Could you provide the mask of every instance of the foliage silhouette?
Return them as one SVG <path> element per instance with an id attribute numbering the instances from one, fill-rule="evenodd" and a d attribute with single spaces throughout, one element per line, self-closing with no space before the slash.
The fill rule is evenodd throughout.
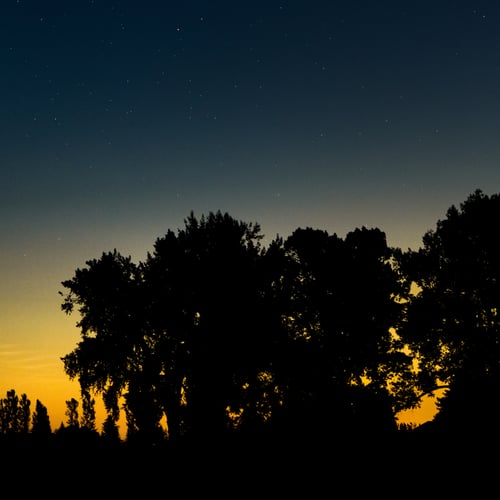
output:
<path id="1" fill-rule="evenodd" d="M 175 386 L 171 388 L 170 403 L 175 406 L 179 424 L 176 433 L 189 432 L 201 437 L 224 434 L 227 424 L 227 409 L 234 398 L 234 393 L 249 369 L 248 356 L 253 350 L 251 344 L 257 310 L 254 306 L 258 298 L 256 284 L 260 244 L 259 227 L 236 221 L 227 215 L 219 212 L 197 220 L 192 214 L 187 220 L 185 229 L 175 234 L 169 231 L 165 237 L 156 241 L 154 253 L 147 259 L 145 276 L 151 293 L 150 300 L 154 307 L 153 316 L 160 341 L 170 353 L 162 361 L 174 376 Z"/>
<path id="2" fill-rule="evenodd" d="M 155 243 L 155 252 L 145 262 L 136 266 L 116 252 L 104 254 L 100 260 L 89 261 L 87 269 L 77 271 L 74 279 L 63 283 L 70 291 L 63 302 L 63 309 L 70 313 L 76 305 L 81 315 L 82 343 L 63 360 L 69 377 L 78 377 L 83 390 L 93 389 L 104 393 L 104 401 L 110 414 L 118 416 L 117 403 L 120 396 L 124 396 L 129 438 L 141 434 L 143 439 L 156 440 L 161 434 L 159 423 L 163 415 L 167 416 L 170 437 L 174 440 L 186 432 L 209 435 L 224 432 L 228 424 L 228 408 L 235 397 L 234 392 L 245 383 L 244 379 L 255 376 L 255 359 L 249 355 L 261 355 L 262 342 L 257 349 L 254 339 L 266 323 L 258 323 L 258 303 L 262 301 L 256 282 L 259 278 L 257 263 L 261 253 L 259 227 L 239 222 L 220 212 L 198 220 L 192 215 L 187 219 L 185 229 L 176 234 L 170 231 Z"/>
<path id="3" fill-rule="evenodd" d="M 12 390 L 7 391 L 5 399 L 0 399 L 0 434 L 27 434 L 29 430 L 30 425 L 31 409 L 30 411 L 31 402 L 24 393 L 19 396 L 13 388 Z"/>
<path id="4" fill-rule="evenodd" d="M 487 428 L 491 431 L 497 428 L 496 417 L 499 402 L 500 372 L 499 314 L 500 308 L 500 240 L 497 235 L 500 218 L 500 195 L 488 196 L 478 189 L 457 208 L 451 205 L 446 214 L 446 218 L 437 222 L 437 227 L 424 235 L 422 249 L 399 254 L 399 259 L 402 271 L 408 280 L 417 285 L 417 292 L 410 297 L 404 320 L 399 332 L 414 353 L 419 365 L 418 385 L 423 393 L 429 393 L 440 385 L 448 388 L 438 402 L 438 414 L 435 420 L 443 428 L 474 432 Z"/>
<path id="5" fill-rule="evenodd" d="M 78 412 L 79 402 L 74 398 L 69 399 L 71 400 L 66 401 L 66 406 L 67 408 L 65 414 L 67 418 L 67 427 L 72 428 L 78 429 L 80 427 L 79 416 Z"/>
<path id="6" fill-rule="evenodd" d="M 399 407 L 406 386 L 394 384 L 396 374 L 403 380 L 411 377 L 411 359 L 399 350 L 399 346 L 390 330 L 398 324 L 401 306 L 395 298 L 404 292 L 398 275 L 391 265 L 392 250 L 387 247 L 385 236 L 380 230 L 359 229 L 347 234 L 345 240 L 324 231 L 308 228 L 296 230 L 284 243 L 288 259 L 283 290 L 287 309 L 284 313 L 288 334 L 287 359 L 278 360 L 283 365 L 280 375 L 285 377 L 284 385 L 289 389 L 284 407 L 285 418 L 293 417 L 291 425 L 303 428 L 306 433 L 316 432 L 321 439 L 330 433 L 361 432 L 374 425 L 381 432 L 395 427 L 394 411 Z"/>
<path id="7" fill-rule="evenodd" d="M 87 268 L 77 270 L 73 279 L 62 283 L 68 290 L 61 307 L 67 312 L 79 309 L 82 340 L 75 350 L 63 358 L 67 375 L 80 381 L 83 395 L 90 390 L 102 392 L 109 417 L 118 418 L 118 399 L 123 396 L 127 425 L 127 439 L 161 443 L 165 437 L 159 423 L 164 416 L 168 424 L 168 439 L 220 440 L 237 432 L 252 435 L 265 432 L 298 434 L 293 428 L 304 428 L 304 436 L 314 430 L 317 436 L 366 428 L 378 421 L 386 429 L 395 429 L 395 411 L 406 404 L 412 360 L 402 352 L 390 329 L 397 326 L 402 309 L 398 299 L 406 290 L 391 263 L 392 253 L 381 230 L 361 228 L 348 234 L 345 240 L 318 230 L 298 230 L 285 241 L 278 237 L 266 249 L 261 246 L 260 227 L 217 212 L 197 219 L 192 213 L 185 222 L 185 228 L 159 238 L 144 263 L 135 264 L 115 251 L 87 263 Z"/>
<path id="8" fill-rule="evenodd" d="M 31 431 L 33 435 L 40 437 L 41 439 L 46 438 L 52 434 L 52 430 L 49 416 L 47 407 L 45 406 L 37 398 L 36 402 L 36 406 L 32 416 L 32 427 Z"/>
<path id="9" fill-rule="evenodd" d="M 469 474 L 473 465 L 485 472 L 490 464 L 478 458 L 483 446 L 499 441 L 496 418 L 500 380 L 499 306 L 500 296 L 500 243 L 496 235 L 500 212 L 500 196 L 475 191 L 458 209 L 452 205 L 435 229 L 424 234 L 423 247 L 417 251 L 389 248 L 383 231 L 361 227 L 342 238 L 314 228 L 297 229 L 286 240 L 278 236 L 264 248 L 259 225 L 243 222 L 217 211 L 197 219 L 191 212 L 182 229 L 157 239 L 144 262 L 134 263 L 114 250 L 88 262 L 64 283 L 62 309 L 67 313 L 77 312 L 81 338 L 74 350 L 62 358 L 67 376 L 80 382 L 83 414 L 78 416 L 79 401 L 68 400 L 68 422 L 52 434 L 47 409 L 37 400 L 30 433 L 30 401 L 11 390 L 0 402 L 0 448 L 4 456 L 41 449 L 39 436 L 43 436 L 63 468 L 92 453 L 96 464 L 114 465 L 133 476 L 141 466 L 152 484 L 168 469 L 173 477 L 187 471 L 193 474 L 212 466 L 216 472 L 248 485 L 248 471 L 276 479 L 276 463 L 287 472 L 291 488 L 297 477 L 330 477 L 332 470 L 336 481 L 346 480 L 351 465 L 363 460 L 378 481 L 390 468 L 395 476 L 405 477 L 412 469 L 427 473 L 442 467 Z M 435 421 L 419 426 L 397 425 L 396 412 L 417 406 L 420 396 L 446 386 Z M 95 428 L 94 395 L 102 395 L 107 414 L 101 434 Z M 117 424 L 123 409 L 127 424 L 126 440 L 121 441 Z M 475 458 L 474 463 L 463 461 L 464 444 Z M 442 456 L 429 453 L 437 438 Z"/>

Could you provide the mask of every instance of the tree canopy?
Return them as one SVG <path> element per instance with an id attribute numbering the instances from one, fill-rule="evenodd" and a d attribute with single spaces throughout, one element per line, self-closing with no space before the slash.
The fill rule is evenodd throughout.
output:
<path id="1" fill-rule="evenodd" d="M 500 309 L 500 240 L 498 233 L 500 218 L 500 195 L 488 196 L 478 189 L 468 197 L 459 207 L 450 206 L 444 219 L 438 221 L 435 229 L 424 234 L 422 249 L 411 251 L 400 255 L 402 271 L 408 280 L 414 283 L 417 291 L 409 300 L 400 333 L 413 352 L 419 368 L 419 386 L 423 392 L 428 392 L 441 385 L 446 387 L 445 396 L 437 403 L 440 410 L 438 420 L 445 420 L 448 426 L 464 425 L 477 426 L 479 420 L 487 421 L 492 418 L 492 409 L 498 407 L 498 390 L 500 382 L 500 322 L 498 313 Z"/>
<path id="2" fill-rule="evenodd" d="M 388 246 L 385 233 L 377 228 L 356 228 L 343 238 L 320 229 L 299 228 L 286 239 L 278 236 L 265 247 L 259 224 L 236 220 L 227 213 L 212 212 L 197 219 L 192 212 L 178 232 L 170 230 L 156 241 L 145 261 L 136 263 L 114 250 L 88 262 L 64 283 L 62 309 L 68 313 L 78 311 L 81 339 L 74 350 L 62 358 L 67 375 L 79 381 L 90 427 L 93 423 L 91 392 L 101 394 L 107 411 L 106 425 L 111 433 L 122 409 L 126 412 L 128 438 L 155 442 L 165 438 L 165 421 L 169 439 L 218 439 L 236 433 L 250 435 L 268 432 L 322 436 L 396 428 L 396 412 L 419 405 L 419 398 L 444 386 L 448 389 L 439 401 L 440 418 L 463 423 L 470 412 L 489 411 L 496 402 L 495 389 L 500 384 L 499 307 L 500 244 L 496 234 L 500 215 L 500 198 L 476 191 L 458 208 L 452 206 L 435 228 L 424 235 L 422 249 L 405 251 Z"/>
<path id="3" fill-rule="evenodd" d="M 115 251 L 103 254 L 62 284 L 67 290 L 62 306 L 66 313 L 78 308 L 82 338 L 75 350 L 63 358 L 66 374 L 79 380 L 83 391 L 101 392 L 109 414 L 118 419 L 118 401 L 123 396 L 130 434 L 159 436 L 161 418 L 167 418 L 169 437 L 174 440 L 185 434 L 198 437 L 219 436 L 236 429 L 253 430 L 298 423 L 341 428 L 350 422 L 367 423 L 377 400 L 388 426 L 394 424 L 393 410 L 400 407 L 406 387 L 388 382 L 410 374 L 411 360 L 400 351 L 391 330 L 397 325 L 402 308 L 397 298 L 404 292 L 401 281 L 391 262 L 392 253 L 381 230 L 361 228 L 343 238 L 310 228 L 298 230 L 285 241 L 278 237 L 264 249 L 259 225 L 236 220 L 226 213 L 216 212 L 197 219 L 192 213 L 185 223 L 185 228 L 158 238 L 146 260 L 137 264 Z"/>

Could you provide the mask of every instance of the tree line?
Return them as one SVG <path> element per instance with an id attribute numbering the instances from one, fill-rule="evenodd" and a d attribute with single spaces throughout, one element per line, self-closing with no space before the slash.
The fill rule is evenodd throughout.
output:
<path id="1" fill-rule="evenodd" d="M 144 261 L 136 263 L 114 250 L 89 261 L 62 284 L 62 311 L 77 314 L 81 338 L 73 351 L 62 357 L 66 374 L 80 383 L 84 428 L 95 432 L 94 396 L 102 397 L 106 413 L 102 435 L 116 437 L 118 421 L 124 411 L 128 443 L 157 443 L 221 442 L 232 438 L 271 439 L 319 442 L 345 436 L 370 436 L 398 432 L 397 412 L 419 406 L 422 397 L 444 387 L 433 426 L 443 432 L 494 432 L 500 382 L 500 335 L 499 324 L 500 290 L 500 195 L 487 195 L 477 189 L 459 207 L 451 206 L 443 219 L 424 235 L 421 248 L 415 250 L 390 247 L 381 229 L 356 228 L 343 238 L 320 229 L 298 228 L 287 239 L 278 236 L 265 246 L 259 224 L 240 221 L 226 213 L 212 212 L 198 218 L 191 212 L 183 228 L 157 239 Z M 25 395 L 16 403 L 21 418 L 6 426 L 12 402 L 8 397 L 0 405 L 1 433 L 27 428 Z M 46 410 L 38 400 L 32 430 L 47 424 Z M 80 427 L 73 408 L 71 429 Z"/>
<path id="2" fill-rule="evenodd" d="M 6 392 L 6 397 L 0 400 L 0 437 L 14 438 L 31 436 L 40 441 L 48 440 L 54 434 L 61 436 L 82 430 L 88 434 L 98 435 L 96 424 L 95 399 L 90 397 L 89 392 L 83 395 L 80 415 L 80 402 L 74 398 L 66 401 L 66 422 L 61 424 L 58 429 L 53 431 L 47 407 L 40 400 L 36 400 L 35 410 L 32 410 L 31 401 L 25 393 L 18 395 L 14 388 Z M 110 437 L 105 425 L 102 430 L 102 436 Z M 113 437 L 119 441 L 119 436 L 117 432 Z"/>

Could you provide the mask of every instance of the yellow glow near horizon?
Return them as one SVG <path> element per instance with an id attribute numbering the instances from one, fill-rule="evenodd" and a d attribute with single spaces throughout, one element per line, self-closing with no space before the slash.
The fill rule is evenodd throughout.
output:
<path id="1" fill-rule="evenodd" d="M 61 424 L 66 422 L 66 402 L 72 398 L 80 401 L 80 389 L 77 381 L 70 381 L 65 373 L 61 357 L 73 351 L 80 339 L 80 333 L 75 324 L 78 318 L 74 315 L 67 316 L 60 309 L 60 297 L 56 292 L 50 293 L 43 289 L 44 283 L 31 285 L 22 296 L 15 293 L 9 293 L 6 287 L 0 295 L 0 398 L 6 397 L 7 391 L 14 389 L 17 395 L 26 394 L 31 403 L 31 411 L 35 410 L 37 399 L 47 407 L 52 429 L 56 430 Z M 399 422 L 419 424 L 431 419 L 435 413 L 435 399 L 426 398 L 419 409 L 402 412 L 397 415 Z M 96 428 L 101 432 L 105 414 L 101 397 L 96 396 Z M 123 417 L 119 423 L 122 437 L 126 431 Z"/>
<path id="2" fill-rule="evenodd" d="M 80 338 L 78 329 L 74 326 L 74 318 L 68 317 L 61 313 L 57 321 L 47 314 L 44 322 L 44 315 L 37 312 L 38 321 L 34 322 L 29 314 L 10 322 L 5 316 L 0 324 L 1 331 L 8 329 L 10 342 L 0 344 L 0 397 L 4 398 L 9 390 L 14 389 L 17 395 L 26 394 L 31 402 L 31 408 L 34 412 L 37 398 L 47 407 L 52 429 L 56 430 L 61 424 L 66 422 L 66 401 L 72 398 L 80 401 L 80 389 L 77 381 L 71 381 L 64 371 L 63 364 L 60 358 L 73 350 Z M 436 412 L 435 404 L 436 398 L 425 397 L 420 408 L 400 412 L 397 416 L 398 422 L 418 425 L 433 418 Z M 96 425 L 100 432 L 106 415 L 101 397 L 96 395 Z M 29 341 L 23 338 L 22 331 L 27 328 L 38 330 L 35 336 L 31 335 Z M 122 437 L 126 431 L 123 419 L 120 420 L 120 432 Z M 33 344 L 34 338 L 39 340 Z"/>
<path id="3" fill-rule="evenodd" d="M 56 430 L 62 423 L 66 423 L 66 401 L 72 398 L 80 401 L 80 389 L 77 381 L 72 381 L 64 374 L 62 361 L 54 358 L 51 351 L 20 349 L 18 345 L 1 345 L 0 354 L 0 397 L 5 397 L 8 390 L 14 389 L 19 396 L 25 393 L 31 402 L 31 411 L 35 410 L 37 398 L 47 407 L 52 429 Z M 413 424 L 417 425 L 432 419 L 436 412 L 435 402 L 437 398 L 425 397 L 420 408 L 400 412 L 397 416 L 398 423 Z M 95 395 L 96 405 L 96 429 L 100 432 L 106 415 L 101 397 Z M 124 437 L 126 430 L 123 417 L 120 421 L 120 434 Z"/>

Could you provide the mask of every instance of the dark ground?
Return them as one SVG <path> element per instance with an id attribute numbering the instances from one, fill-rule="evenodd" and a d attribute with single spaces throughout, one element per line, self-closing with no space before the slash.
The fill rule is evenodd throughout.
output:
<path id="1" fill-rule="evenodd" d="M 18 446 L 1 448 L 3 488 L 9 485 L 17 492 L 13 497 L 22 498 L 41 494 L 56 498 L 181 498 L 214 495 L 220 498 L 282 498 L 291 494 L 308 498 L 372 498 L 378 494 L 388 498 L 449 498 L 458 494 L 479 499 L 496 497 L 499 491 L 500 471 L 498 440 L 475 436 L 440 435 L 411 432 L 392 437 L 380 436 L 367 439 L 347 439 L 327 442 L 301 443 L 237 442 L 214 445 L 181 446 L 177 449 L 110 449 L 86 447 L 76 449 L 50 446 L 46 447 Z"/>

